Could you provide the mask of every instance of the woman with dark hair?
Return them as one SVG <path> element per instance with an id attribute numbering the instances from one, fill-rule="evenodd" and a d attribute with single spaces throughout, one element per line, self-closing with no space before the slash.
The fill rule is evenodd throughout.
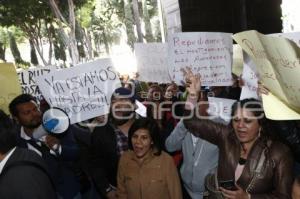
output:
<path id="1" fill-rule="evenodd" d="M 184 121 L 185 127 L 196 136 L 208 141 L 218 146 L 219 150 L 219 163 L 216 175 L 207 180 L 207 187 L 211 194 L 218 198 L 241 199 L 291 199 L 293 158 L 288 147 L 276 141 L 272 140 L 264 127 L 264 116 L 263 109 L 260 102 L 254 99 L 245 99 L 233 105 L 231 125 L 227 126 L 218 124 L 204 118 L 194 116 Z M 188 88 L 189 94 L 186 109 L 192 110 L 198 97 L 201 84 L 199 75 L 195 75 L 189 70 L 186 74 L 186 78 L 189 85 Z"/>
<path id="2" fill-rule="evenodd" d="M 118 190 L 117 188 L 118 198 L 125 199 L 129 198 L 132 199 L 181 199 L 182 197 L 180 182 L 176 167 L 171 157 L 161 150 L 161 146 L 158 124 L 152 119 L 142 118 L 136 120 L 129 129 L 128 138 L 128 145 L 130 150 L 122 155 L 119 163 L 118 174 Z"/>

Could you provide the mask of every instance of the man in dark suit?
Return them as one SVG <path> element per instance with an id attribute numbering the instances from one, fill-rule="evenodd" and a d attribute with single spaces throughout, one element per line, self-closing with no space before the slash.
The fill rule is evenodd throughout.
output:
<path id="1" fill-rule="evenodd" d="M 15 129 L 12 122 L 6 114 L 0 109 L 0 198 L 11 199 L 29 199 L 41 199 L 39 198 L 48 199 L 56 199 L 57 197 L 55 190 L 50 178 L 49 174 L 47 172 L 46 166 L 42 159 L 35 153 L 26 149 L 23 149 L 16 147 Z"/>
<path id="2" fill-rule="evenodd" d="M 135 117 L 135 97 L 131 93 L 130 89 L 122 88 L 123 87 L 116 89 L 112 97 L 111 102 L 110 114 L 108 117 L 108 121 L 105 125 L 96 127 L 92 133 L 91 146 L 91 174 L 97 190 L 103 198 L 113 199 L 117 198 L 116 193 L 117 178 L 117 174 L 118 162 L 121 155 L 124 151 L 128 150 L 128 131 L 134 121 Z"/>
<path id="3" fill-rule="evenodd" d="M 17 136 L 18 146 L 34 151 L 42 157 L 49 168 L 50 174 L 54 182 L 59 197 L 65 199 L 74 199 L 80 198 L 80 185 L 79 180 L 75 174 L 74 164 L 79 155 L 79 150 L 71 131 L 67 131 L 64 135 L 59 138 L 49 134 L 38 139 L 34 139 L 33 135 L 39 131 L 42 119 L 42 115 L 35 100 L 31 95 L 26 94 L 22 94 L 13 99 L 9 106 L 11 114 L 15 120 L 21 127 L 20 131 Z"/>

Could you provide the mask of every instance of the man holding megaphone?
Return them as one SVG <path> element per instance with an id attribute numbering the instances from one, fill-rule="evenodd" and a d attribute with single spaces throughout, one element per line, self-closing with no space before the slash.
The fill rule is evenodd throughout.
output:
<path id="1" fill-rule="evenodd" d="M 74 173 L 72 166 L 74 162 L 78 157 L 79 151 L 74 138 L 72 132 L 68 131 L 69 119 L 60 115 L 56 118 L 52 116 L 52 112 L 42 115 L 39 109 L 39 107 L 34 97 L 28 94 L 22 94 L 13 99 L 9 106 L 10 112 L 14 119 L 20 126 L 20 132 L 18 136 L 18 146 L 29 149 L 34 151 L 42 157 L 48 166 L 49 172 L 53 179 L 57 190 L 58 196 L 64 199 L 72 199 L 80 195 L 80 187 L 79 182 Z M 61 117 L 64 120 L 60 121 Z M 65 126 L 62 129 L 61 126 Z"/>

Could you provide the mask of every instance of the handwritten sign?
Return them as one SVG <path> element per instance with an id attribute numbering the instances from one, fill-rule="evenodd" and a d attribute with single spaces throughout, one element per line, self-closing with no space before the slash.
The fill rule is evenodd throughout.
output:
<path id="1" fill-rule="evenodd" d="M 77 65 L 77 66 L 59 71 L 52 72 L 41 77 L 37 77 L 37 82 L 40 89 L 47 102 L 49 103 L 51 107 L 59 107 L 66 111 L 72 124 L 98 116 L 106 114 L 109 112 L 110 100 L 113 91 L 120 86 L 120 81 L 110 59 L 101 59 L 91 62 Z"/>
<path id="2" fill-rule="evenodd" d="M 147 82 L 170 83 L 171 81 L 168 70 L 168 58 L 167 44 L 163 43 L 146 43 L 148 44 L 140 43 L 136 43 L 135 46 L 135 54 L 137 61 L 137 67 L 139 75 L 139 80 L 142 81 Z"/>
<path id="3" fill-rule="evenodd" d="M 300 50 L 295 43 L 285 38 L 279 37 L 266 36 L 255 31 L 247 31 L 234 35 L 234 38 L 237 42 L 250 57 L 254 62 L 262 82 L 270 91 L 275 96 L 293 110 L 300 113 L 300 88 L 299 84 L 300 70 Z M 274 118 L 274 115 L 265 115 L 270 118 Z M 281 119 L 279 114 L 275 118 Z"/>
<path id="4" fill-rule="evenodd" d="M 208 97 L 209 106 L 208 111 L 209 115 L 219 117 L 228 122 L 231 120 L 231 114 L 232 106 L 236 101 L 237 100 L 226 99 L 224 98 Z"/>
<path id="5" fill-rule="evenodd" d="M 1 84 L 0 89 L 0 109 L 1 109 L 8 114 L 9 114 L 8 106 L 11 101 L 17 96 L 21 94 L 21 89 L 16 71 L 14 64 L 10 63 L 0 63 L 0 80 Z"/>
<path id="6" fill-rule="evenodd" d="M 169 72 L 173 80 L 178 84 L 182 84 L 183 80 L 183 75 L 180 69 L 188 67 L 191 68 L 194 73 L 201 73 L 202 86 L 227 86 L 232 85 L 231 67 L 232 65 L 232 41 L 231 34 L 227 33 L 210 33 L 200 32 L 198 33 L 175 33 L 169 37 L 168 46 L 169 57 L 168 61 L 169 65 Z"/>
<path id="7" fill-rule="evenodd" d="M 56 70 L 54 66 L 45 66 L 47 67 L 31 68 L 30 68 L 26 70 L 23 69 L 17 70 L 17 73 L 19 78 L 20 84 L 22 88 L 22 93 L 26 94 L 30 94 L 35 97 L 39 101 L 43 99 L 42 95 L 36 83 L 36 77 L 44 75 Z"/>
<path id="8" fill-rule="evenodd" d="M 249 56 L 248 56 L 245 52 L 243 56 L 244 58 L 244 66 L 243 70 L 242 77 L 244 84 L 244 85 L 242 88 L 240 99 L 240 100 L 248 98 L 252 98 L 259 99 L 257 92 L 258 88 L 258 83 L 259 75 L 256 70 L 256 67 L 254 63 Z"/>

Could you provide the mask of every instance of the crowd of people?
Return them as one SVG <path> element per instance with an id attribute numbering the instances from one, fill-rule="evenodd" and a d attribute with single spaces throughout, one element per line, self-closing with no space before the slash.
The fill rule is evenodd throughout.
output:
<path id="1" fill-rule="evenodd" d="M 0 110 L 0 198 L 15 199 L 27 198 L 34 199 L 149 199 L 200 199 L 204 198 L 215 199 L 300 199 L 300 121 L 271 121 L 265 118 L 263 108 L 260 101 L 256 99 L 239 100 L 241 89 L 236 81 L 231 87 L 202 87 L 200 76 L 188 70 L 184 71 L 185 85 L 148 83 L 135 80 L 123 79 L 122 87 L 116 89 L 111 98 L 109 115 L 100 115 L 87 121 L 71 125 L 66 132 L 60 135 L 48 134 L 39 138 L 33 136 L 40 130 L 43 112 L 50 108 L 45 101 L 37 102 L 34 97 L 28 94 L 22 94 L 13 99 L 9 105 L 10 117 Z M 229 123 L 218 117 L 209 118 L 208 103 L 198 103 L 207 102 L 207 95 L 238 100 L 232 107 L 231 119 Z M 146 108 L 146 116 L 141 116 L 136 111 L 137 107 L 135 103 L 138 99 Z"/>

